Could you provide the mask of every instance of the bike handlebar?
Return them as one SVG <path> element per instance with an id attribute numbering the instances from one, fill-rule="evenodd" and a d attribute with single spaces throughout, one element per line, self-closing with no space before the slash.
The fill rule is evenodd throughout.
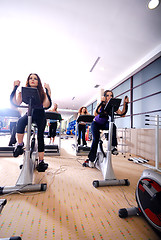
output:
<path id="1" fill-rule="evenodd" d="M 10 96 L 10 100 L 11 104 L 18 108 L 20 107 L 21 108 L 28 108 L 29 103 L 27 106 L 21 105 L 19 105 L 13 102 L 13 98 L 15 94 L 18 87 L 17 85 L 16 85 L 13 90 Z M 44 110 L 46 110 L 50 108 L 52 104 L 51 99 L 48 93 L 48 89 L 46 87 L 45 90 L 46 88 L 46 93 L 50 103 L 51 104 L 47 107 L 43 107 Z M 36 108 L 38 108 L 37 106 Z"/>

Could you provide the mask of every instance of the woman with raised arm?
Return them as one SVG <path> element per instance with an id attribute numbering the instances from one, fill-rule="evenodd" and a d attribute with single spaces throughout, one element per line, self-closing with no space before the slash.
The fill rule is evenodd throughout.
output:
<path id="1" fill-rule="evenodd" d="M 113 94 L 114 93 L 110 90 L 106 90 L 104 93 L 104 95 L 101 99 L 101 103 L 98 104 L 96 109 L 94 113 L 95 117 L 93 121 L 91 127 L 93 139 L 92 137 L 92 143 L 90 151 L 88 155 L 88 159 L 83 163 L 83 167 L 84 166 L 94 167 L 94 162 L 96 158 L 96 155 L 99 141 L 100 135 L 100 130 L 109 130 L 109 119 L 110 115 L 106 115 L 106 114 L 104 111 L 104 109 L 109 100 L 114 97 Z M 113 130 L 112 141 L 111 152 L 113 155 L 117 155 L 118 154 L 117 147 L 116 126 L 115 123 L 114 125 L 113 123 Z M 122 117 L 125 116 L 125 115 L 127 111 L 127 105 L 129 101 L 128 97 L 126 96 L 124 99 L 124 101 L 122 110 L 119 109 L 115 112 Z"/>
<path id="2" fill-rule="evenodd" d="M 36 73 L 30 73 L 28 77 L 26 83 L 26 87 L 37 88 L 40 96 L 41 104 L 38 108 L 34 108 L 32 116 L 32 122 L 36 123 L 37 125 L 38 132 L 37 133 L 38 143 L 38 147 L 39 163 L 37 167 L 38 172 L 39 171 L 44 171 L 48 168 L 48 164 L 44 162 L 44 132 L 46 125 L 46 120 L 44 108 L 47 108 L 51 106 L 51 91 L 49 85 L 45 83 L 44 86 L 46 93 L 44 90 L 41 81 L 39 77 Z M 18 156 L 23 154 L 24 150 L 23 149 L 24 145 L 23 141 L 25 130 L 25 128 L 28 122 L 28 118 L 27 113 L 25 115 L 18 120 L 17 127 L 17 144 L 15 148 L 13 153 L 14 157 L 18 157 Z M 20 86 L 20 82 L 21 81 L 18 80 L 14 81 L 14 89 L 11 95 L 14 103 L 19 106 L 22 102 L 22 96 L 20 91 L 16 97 L 16 89 Z"/>
<path id="3" fill-rule="evenodd" d="M 87 144 L 85 138 L 86 127 L 86 123 L 81 121 L 80 123 L 79 121 L 78 128 L 78 144 L 79 146 L 81 142 L 81 138 L 82 136 L 83 146 L 87 146 Z M 81 115 L 90 115 L 88 111 L 87 112 L 87 108 L 83 106 L 83 107 L 80 108 L 78 113 L 78 117 Z"/>

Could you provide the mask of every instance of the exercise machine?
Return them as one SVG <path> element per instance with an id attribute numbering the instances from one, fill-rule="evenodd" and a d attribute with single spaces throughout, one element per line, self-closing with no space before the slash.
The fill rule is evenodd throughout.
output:
<path id="1" fill-rule="evenodd" d="M 128 216 L 143 215 L 146 219 L 152 226 L 155 229 L 161 234 L 161 174 L 151 169 L 148 169 L 144 170 L 137 184 L 135 195 L 137 204 L 138 204 L 138 207 L 124 208 L 120 209 L 118 213 L 120 218 L 127 218 Z"/>
<path id="2" fill-rule="evenodd" d="M 43 191 L 46 191 L 47 187 L 47 183 L 38 184 L 34 184 L 32 183 L 33 179 L 34 170 L 36 167 L 38 155 L 37 148 L 36 140 L 35 138 L 35 134 L 33 134 L 33 138 L 31 140 L 31 134 L 32 116 L 32 112 L 35 107 L 41 105 L 40 102 L 40 97 L 37 89 L 35 88 L 26 87 L 22 87 L 22 102 L 23 102 L 28 105 L 26 106 L 16 106 L 19 107 L 23 107 L 28 108 L 28 118 L 27 133 L 26 150 L 25 148 L 23 163 L 20 175 L 17 181 L 15 186 L 10 186 L 0 187 L 0 195 L 5 194 L 16 192 L 16 191 L 21 192 Z"/>
<path id="3" fill-rule="evenodd" d="M 129 161 L 133 161 L 135 163 L 139 164 L 143 164 L 148 163 L 149 160 L 139 157 L 132 157 L 128 158 Z"/>
<path id="4" fill-rule="evenodd" d="M 47 145 L 46 143 L 45 148 L 45 155 L 49 156 L 58 155 L 59 157 L 61 150 L 61 123 L 62 119 L 61 114 L 54 112 L 47 111 L 46 113 L 45 111 L 46 117 L 46 119 L 49 119 L 54 120 L 60 123 L 58 130 L 59 132 L 59 142 L 56 146 L 56 144 L 52 145 Z"/>
<path id="5" fill-rule="evenodd" d="M 21 116 L 18 110 L 14 109 L 11 109 L 7 108 L 9 109 L 0 109 L 0 117 L 3 118 L 10 118 L 15 120 L 16 122 L 20 117 Z M 13 153 L 14 147 L 12 146 L 1 146 L 0 149 L 0 157 L 13 157 Z M 1 136 L 3 137 L 7 135 L 9 133 L 4 133 L 4 135 L 1 131 Z"/>
<path id="6" fill-rule="evenodd" d="M 161 126 L 160 122 L 161 124 L 161 117 L 158 115 L 145 115 L 146 119 L 145 117 L 145 125 L 152 126 L 156 127 L 155 128 L 155 145 L 154 143 L 155 149 L 155 166 L 153 166 L 147 163 L 150 161 L 147 159 L 146 159 L 139 157 L 131 157 L 127 160 L 132 161 L 135 163 L 142 164 L 144 164 L 144 166 L 152 169 L 161 172 L 161 168 L 159 168 L 159 127 Z"/>
<path id="7" fill-rule="evenodd" d="M 161 126 L 160 122 L 161 124 L 161 117 L 158 115 L 145 115 L 146 119 L 145 120 L 145 125 L 148 125 L 155 126 L 155 145 L 154 143 L 155 147 L 155 166 L 153 167 L 147 164 L 145 164 L 145 166 L 151 168 L 160 172 L 161 172 L 161 168 L 159 168 L 159 127 Z"/>
<path id="8" fill-rule="evenodd" d="M 103 180 L 95 180 L 93 181 L 93 185 L 95 188 L 103 186 L 109 186 L 124 185 L 129 186 L 130 184 L 131 183 L 127 180 L 129 179 L 120 179 L 122 180 L 116 179 L 112 165 L 111 156 L 112 136 L 113 132 L 114 116 L 114 111 L 115 113 L 118 109 L 120 105 L 121 101 L 121 99 L 111 98 L 109 102 L 106 105 L 104 109 L 104 110 L 111 118 L 109 122 L 109 126 L 107 148 L 107 153 L 105 154 L 103 150 L 103 146 L 102 146 L 99 144 L 95 162 L 95 167 L 101 170 L 103 176 Z"/>
<path id="9" fill-rule="evenodd" d="M 78 137 L 77 139 L 78 125 L 81 121 L 82 122 L 86 123 L 87 125 L 91 125 L 92 121 L 93 123 L 94 116 L 92 115 L 81 115 L 77 118 L 76 123 L 75 139 L 75 145 L 72 146 L 74 147 L 76 151 L 76 154 L 77 156 L 82 155 L 80 156 L 84 155 L 88 155 L 89 151 L 90 151 L 90 147 L 88 146 L 84 146 L 82 145 L 78 146 Z"/>
<path id="10" fill-rule="evenodd" d="M 15 237 L 5 238 L 0 238 L 0 240 L 22 240 L 22 238 L 18 236 L 13 236 Z"/>
<path id="11" fill-rule="evenodd" d="M 6 204 L 7 202 L 7 200 L 5 199 L 0 199 L 0 212 L 1 214 L 2 210 Z"/>

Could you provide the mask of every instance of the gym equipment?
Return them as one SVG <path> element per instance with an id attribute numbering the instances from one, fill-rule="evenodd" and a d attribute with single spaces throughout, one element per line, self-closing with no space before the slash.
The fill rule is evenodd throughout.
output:
<path id="1" fill-rule="evenodd" d="M 27 106 L 18 106 L 16 107 L 21 107 L 28 108 L 28 117 L 27 134 L 26 149 L 24 154 L 24 158 L 21 172 L 15 186 L 10 186 L 0 187 L 0 195 L 18 191 L 19 192 L 43 191 L 46 191 L 47 185 L 46 183 L 38 184 L 34 184 L 32 183 L 34 170 L 36 166 L 37 156 L 37 146 L 35 143 L 35 135 L 31 141 L 31 132 L 32 116 L 32 112 L 34 108 L 34 107 L 39 106 L 41 105 L 40 98 L 38 91 L 36 88 L 24 87 L 22 87 L 22 102 L 23 102 L 29 105 Z M 30 147 L 30 142 L 31 142 L 31 146 Z"/>
<path id="2" fill-rule="evenodd" d="M 142 164 L 147 163 L 149 160 L 144 159 L 140 157 L 131 157 L 127 160 L 131 161 L 135 162 L 133 163 Z"/>
<path id="3" fill-rule="evenodd" d="M 121 101 L 121 99 L 111 98 L 109 102 L 106 105 L 104 109 L 105 112 L 110 116 L 111 116 L 111 120 L 109 122 L 109 126 L 107 151 L 106 155 L 103 151 L 103 147 L 100 145 L 99 144 L 95 163 L 95 167 L 102 171 L 103 176 L 104 180 L 95 180 L 93 181 L 93 185 L 95 188 L 103 186 L 109 186 L 124 185 L 129 186 L 130 184 L 131 183 L 127 180 L 129 179 L 124 179 L 120 180 L 116 179 L 113 169 L 111 159 L 111 154 L 112 138 L 114 119 L 114 111 L 115 113 L 118 109 L 120 105 Z"/>
<path id="4" fill-rule="evenodd" d="M 144 116 L 148 118 L 145 119 L 145 125 L 148 125 L 155 126 L 155 167 L 153 167 L 147 164 L 145 166 L 161 172 L 161 169 L 159 167 L 159 128 L 161 125 L 160 126 L 161 120 L 160 121 L 161 117 L 159 117 L 159 115 L 152 116 L 150 115 L 146 115 Z M 149 122 L 151 123 L 148 123 Z"/>
<path id="5" fill-rule="evenodd" d="M 59 127 L 58 131 L 59 129 L 59 144 L 57 145 L 53 144 L 55 145 L 45 145 L 45 152 L 44 154 L 48 156 L 59 155 L 60 155 L 61 147 L 61 123 L 62 117 L 61 119 L 61 114 L 54 112 L 47 111 L 46 113 L 45 111 L 46 117 L 46 119 L 49 119 L 57 121 L 60 123 Z"/>
<path id="6" fill-rule="evenodd" d="M 119 149 L 119 153 L 121 153 L 124 157 L 125 159 L 128 153 L 129 156 L 131 156 L 130 151 L 131 153 L 130 149 L 130 145 L 126 143 L 128 142 L 126 141 L 131 141 L 131 131 L 128 131 L 128 128 L 117 128 L 117 137 L 119 140 L 119 141 L 118 145 L 117 145 Z"/>
<path id="7" fill-rule="evenodd" d="M 91 125 L 92 121 L 93 123 L 94 116 L 92 115 L 81 115 L 77 118 L 76 123 L 76 128 L 75 141 L 75 145 L 73 147 L 75 148 L 76 152 L 76 154 L 77 156 L 82 155 L 88 155 L 89 151 L 90 151 L 90 147 L 88 146 L 78 146 L 78 141 L 77 137 L 78 125 L 80 122 L 85 122 L 87 124 Z"/>
<path id="8" fill-rule="evenodd" d="M 161 174 L 160 174 L 156 172 L 151 169 L 148 169 L 144 170 L 137 184 L 136 193 L 135 191 L 136 201 L 139 207 L 125 208 L 120 209 L 118 213 L 120 218 L 125 218 L 129 216 L 139 215 L 143 215 L 146 219 L 152 226 L 156 230 L 161 233 Z"/>
<path id="9" fill-rule="evenodd" d="M 6 205 L 7 201 L 6 199 L 0 199 L 0 213 L 1 213 L 4 206 Z"/>
<path id="10" fill-rule="evenodd" d="M 75 130 L 76 120 L 72 120 L 74 121 L 69 122 L 66 132 L 67 135 L 74 135 L 75 134 Z"/>
<path id="11" fill-rule="evenodd" d="M 22 240 L 22 238 L 18 236 L 13 236 L 15 237 L 5 238 L 0 238 L 0 240 Z"/>
<path id="12" fill-rule="evenodd" d="M 0 109 L 0 117 L 3 118 L 11 118 L 15 120 L 16 122 L 20 117 L 21 116 L 18 110 L 14 109 L 9 109 L 9 108 L 7 109 Z M 4 147 L 0 147 L 0 157 L 13 157 L 13 153 L 14 147 L 12 146 L 6 146 Z M 3 136 L 5 135 L 7 134 L 3 134 Z"/>
<path id="13" fill-rule="evenodd" d="M 158 120 L 161 119 L 161 117 L 159 117 L 159 115 L 152 116 L 150 115 L 145 115 L 146 119 L 145 120 L 145 125 L 154 126 L 155 126 L 155 145 L 154 143 L 155 147 L 155 166 L 151 166 L 150 164 L 146 164 L 150 161 L 139 157 L 131 157 L 127 160 L 131 161 L 135 162 L 133 163 L 144 164 L 144 166 L 161 172 L 161 169 L 159 167 L 159 128 L 161 125 L 159 125 L 161 121 Z"/>

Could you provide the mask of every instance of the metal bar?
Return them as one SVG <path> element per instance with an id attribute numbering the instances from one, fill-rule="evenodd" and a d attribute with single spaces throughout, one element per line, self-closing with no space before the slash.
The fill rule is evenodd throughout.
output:
<path id="1" fill-rule="evenodd" d="M 155 166 L 157 170 L 159 167 L 159 115 L 156 115 L 156 123 L 155 138 Z"/>

